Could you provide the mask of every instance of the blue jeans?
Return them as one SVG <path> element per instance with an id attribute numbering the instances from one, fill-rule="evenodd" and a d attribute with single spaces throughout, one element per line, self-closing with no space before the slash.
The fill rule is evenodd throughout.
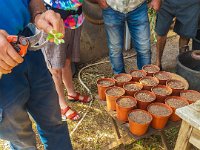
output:
<path id="1" fill-rule="evenodd" d="M 37 128 L 41 139 L 46 149 L 51 150 L 71 150 L 72 148 L 68 131 L 67 124 L 61 121 L 61 117 L 57 94 L 55 90 L 54 83 L 48 70 L 41 51 L 34 52 L 28 52 L 24 59 L 24 62 L 13 69 L 12 73 L 2 76 L 2 79 L 0 79 L 0 138 L 10 141 L 12 149 L 23 150 L 36 150 L 36 144 L 35 135 L 32 129 L 32 124 L 29 115 L 33 118 L 37 124 Z"/>
<path id="2" fill-rule="evenodd" d="M 143 65 L 150 64 L 151 62 L 151 57 L 150 36 L 150 29 L 148 17 L 148 13 L 147 12 L 148 10 L 146 2 L 140 6 L 136 9 L 126 14 L 116 11 L 109 7 L 103 10 L 103 15 L 107 37 L 108 46 L 109 50 L 109 54 L 112 67 L 115 74 L 117 74 L 125 72 L 124 65 L 123 55 L 122 51 L 124 46 L 124 37 L 125 21 L 127 21 L 128 27 L 132 38 L 132 42 L 137 53 L 137 63 L 138 69 L 141 69 Z"/>

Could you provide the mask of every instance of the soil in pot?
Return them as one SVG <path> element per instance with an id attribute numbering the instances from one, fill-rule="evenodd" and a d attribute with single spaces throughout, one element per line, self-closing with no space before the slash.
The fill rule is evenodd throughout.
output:
<path id="1" fill-rule="evenodd" d="M 131 133 L 136 134 L 134 135 L 140 136 L 146 133 L 150 123 L 152 120 L 152 116 L 146 111 L 138 109 L 136 109 L 129 113 L 128 117 L 130 129 Z"/>
<path id="2" fill-rule="evenodd" d="M 149 65 L 145 65 L 141 68 L 147 73 L 147 76 L 153 76 L 153 74 L 160 71 L 160 68 L 158 66 L 151 64 Z"/>
<path id="3" fill-rule="evenodd" d="M 172 95 L 174 95 L 179 96 L 182 89 L 183 90 L 185 87 L 184 83 L 179 80 L 168 80 L 166 83 L 166 85 L 170 87 L 172 90 Z"/>
<path id="4" fill-rule="evenodd" d="M 116 79 L 117 86 L 123 87 L 123 84 L 132 80 L 132 76 L 130 74 L 120 73 L 122 74 L 118 74 L 114 76 L 115 81 Z"/>
<path id="5" fill-rule="evenodd" d="M 109 87 L 110 87 L 115 85 L 115 80 L 110 78 L 102 78 L 97 81 L 97 85 L 98 91 L 99 99 L 104 100 L 106 100 L 105 90 Z"/>
<path id="6" fill-rule="evenodd" d="M 159 84 L 159 80 L 157 78 L 148 76 L 146 77 L 144 77 L 139 80 L 139 82 L 143 85 L 143 89 L 146 90 L 151 90 L 152 87 L 158 85 Z"/>
<path id="7" fill-rule="evenodd" d="M 180 96 L 187 99 L 190 104 L 195 102 L 199 100 L 200 100 L 200 93 L 198 91 L 192 90 L 184 90 L 180 92 Z"/>
<path id="8" fill-rule="evenodd" d="M 147 109 L 149 113 L 153 116 L 152 125 L 152 127 L 156 129 L 160 129 L 164 128 L 168 120 L 172 113 L 172 109 L 167 105 L 162 103 L 153 103 L 149 105 Z"/>
<path id="9" fill-rule="evenodd" d="M 131 77 L 132 75 L 132 80 L 136 82 L 140 81 L 138 80 L 146 76 L 148 74 L 143 70 L 132 70 L 131 72 L 130 70 Z"/>
<path id="10" fill-rule="evenodd" d="M 156 95 L 152 92 L 144 90 L 142 90 L 137 92 L 136 92 L 134 96 L 137 100 L 138 104 L 138 108 L 141 109 L 146 110 L 147 106 L 154 101 L 155 101 L 156 97 Z"/>
<path id="11" fill-rule="evenodd" d="M 126 94 L 126 95 L 133 96 L 134 96 L 135 92 L 140 91 L 138 90 L 142 90 L 143 86 L 143 85 L 138 82 L 127 82 L 129 83 L 125 83 L 123 86 L 124 90 L 125 88 Z"/>
<path id="12" fill-rule="evenodd" d="M 152 92 L 154 92 L 156 96 L 156 101 L 159 102 L 164 102 L 164 101 L 167 97 L 167 96 L 171 95 L 172 91 L 172 89 L 164 85 L 158 85 L 153 87 L 152 88 Z"/>
<path id="13" fill-rule="evenodd" d="M 176 109 L 179 108 L 189 105 L 189 101 L 188 103 L 187 99 L 177 96 L 171 96 L 169 97 L 165 100 L 165 103 L 172 108 L 173 112 L 173 113 L 170 118 L 170 120 L 174 121 L 178 121 L 182 119 L 176 115 L 175 112 Z"/>
<path id="14" fill-rule="evenodd" d="M 155 73 L 153 76 L 157 78 L 159 80 L 159 84 L 166 85 L 166 81 L 170 80 L 172 77 L 170 73 L 168 72 L 162 71 L 158 71 L 160 72 Z"/>
<path id="15" fill-rule="evenodd" d="M 116 110 L 116 99 L 125 94 L 125 90 L 123 88 L 114 86 L 115 87 L 110 87 L 105 91 L 106 95 L 107 109 L 110 110 Z"/>
<path id="16" fill-rule="evenodd" d="M 126 122 L 127 120 L 128 122 L 128 114 L 132 109 L 136 107 L 137 102 L 136 99 L 130 96 L 123 96 L 119 97 L 116 101 L 117 104 L 116 105 L 117 116 L 118 120 Z"/>

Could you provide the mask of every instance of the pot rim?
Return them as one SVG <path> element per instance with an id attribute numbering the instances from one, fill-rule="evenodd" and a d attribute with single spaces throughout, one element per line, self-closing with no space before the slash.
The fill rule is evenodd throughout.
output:
<path id="1" fill-rule="evenodd" d="M 135 98 L 131 96 L 120 96 L 120 97 L 116 99 L 116 103 L 119 107 L 124 108 L 129 108 L 136 107 L 137 106 L 137 102 L 136 98 Z M 124 107 L 118 104 L 118 101 L 122 98 L 129 98 L 133 100 L 134 102 L 135 100 L 135 105 L 131 107 Z"/>
<path id="2" fill-rule="evenodd" d="M 134 95 L 135 99 L 138 101 L 146 103 L 150 103 L 156 100 L 156 96 L 153 92 L 146 90 L 139 90 L 141 91 L 137 91 Z M 139 93 L 150 93 L 148 94 L 153 95 L 154 99 L 154 100 L 146 102 L 140 100 L 136 98 L 136 95 Z"/>
<path id="3" fill-rule="evenodd" d="M 130 74 L 127 74 L 127 73 L 120 73 L 120 74 L 116 74 L 113 76 L 113 78 L 117 83 L 124 83 L 124 82 L 119 82 L 119 81 L 117 81 L 116 77 L 118 77 L 118 76 L 126 76 L 126 77 L 130 77 L 130 80 L 128 82 L 130 82 L 132 80 L 132 76 Z M 126 81 L 125 82 L 126 82 Z"/>
<path id="4" fill-rule="evenodd" d="M 142 125 L 151 123 L 153 119 L 152 115 L 147 111 L 140 109 L 133 109 L 135 110 L 131 110 L 128 114 L 128 118 L 129 122 L 130 120 L 133 122 L 137 123 L 137 124 L 141 124 Z M 141 111 L 148 115 L 149 117 L 150 115 L 151 121 L 147 122 L 143 124 L 142 123 L 138 123 L 132 120 L 130 118 L 129 115 L 133 112 L 138 112 L 136 111 Z"/>
<path id="5" fill-rule="evenodd" d="M 164 85 L 155 85 L 157 86 L 153 86 L 151 89 L 151 93 L 152 92 L 156 95 L 163 96 L 167 96 L 171 95 L 173 90 L 168 86 Z M 167 89 L 169 92 L 170 90 L 170 94 L 166 95 L 161 95 L 154 92 L 153 89 L 157 87 L 159 87 Z"/>
<path id="6" fill-rule="evenodd" d="M 143 86 L 142 84 L 138 82 L 130 81 L 131 82 L 127 82 L 123 84 L 124 91 L 125 90 L 129 91 L 131 90 L 127 90 L 125 87 L 125 85 L 129 84 L 133 84 L 140 85 L 141 89 L 139 89 L 142 90 Z M 138 90 L 134 90 L 136 91 L 140 91 Z M 134 91 L 133 91 L 133 92 L 134 92 Z"/>
<path id="7" fill-rule="evenodd" d="M 111 87 L 109 86 L 99 85 L 101 84 L 97 83 L 103 80 L 106 80 L 109 81 L 107 80 L 112 81 L 114 82 L 114 85 L 111 86 L 115 86 L 115 81 L 113 78 L 99 78 L 96 82 L 97 85 L 103 87 Z"/>
<path id="8" fill-rule="evenodd" d="M 160 71 L 155 73 L 154 72 L 153 77 L 155 77 L 159 80 L 164 81 L 171 80 L 172 78 L 172 76 L 170 72 L 164 71 Z M 156 77 L 156 74 L 160 73 L 161 73 L 169 75 L 170 79 L 164 80 L 166 79 L 160 79 Z"/>
<path id="9" fill-rule="evenodd" d="M 139 84 L 140 83 L 144 86 L 154 87 L 152 86 L 154 85 L 145 85 L 141 83 L 142 80 L 146 78 L 148 79 L 152 79 L 157 82 L 157 86 L 159 84 L 159 80 L 155 77 L 150 76 L 146 76 L 142 78 L 139 80 Z"/>
<path id="10" fill-rule="evenodd" d="M 148 65 L 144 65 L 142 68 L 142 70 L 143 70 L 147 73 L 148 73 L 152 74 L 153 73 L 153 74 L 156 73 L 156 72 L 148 72 L 144 70 L 144 68 L 149 66 L 156 67 L 158 69 L 159 69 L 158 73 L 160 70 L 160 69 L 157 65 L 151 64 L 146 64 Z"/>
<path id="11" fill-rule="evenodd" d="M 174 109 L 179 109 L 174 107 L 173 107 L 168 104 L 167 103 L 168 100 L 172 98 L 182 101 L 186 102 L 188 104 L 185 106 L 189 105 L 189 103 L 187 99 L 179 96 L 170 96 L 165 99 L 165 104 Z M 185 107 L 184 105 L 183 107 Z"/>
<path id="12" fill-rule="evenodd" d="M 132 77 L 136 77 L 137 78 L 137 76 L 132 76 L 131 73 L 135 71 L 141 72 L 144 73 L 145 76 L 144 77 L 148 74 L 143 70 L 132 70 L 131 69 L 130 74 Z M 138 78 L 142 78 L 143 77 L 138 77 Z"/>
<path id="13" fill-rule="evenodd" d="M 109 87 L 105 90 L 105 94 L 109 96 L 113 96 L 115 95 L 111 95 L 107 94 L 107 91 L 113 88 L 117 88 L 123 91 L 123 95 L 121 95 L 122 97 L 125 93 L 125 90 L 121 87 L 115 86 L 111 86 L 113 87 Z"/>
<path id="14" fill-rule="evenodd" d="M 181 80 L 173 79 L 169 79 L 171 80 L 167 80 L 166 85 L 167 86 L 169 86 L 173 91 L 173 89 L 176 90 L 184 90 L 185 89 L 185 85 Z M 169 81 L 170 83 L 172 81 L 177 81 L 182 83 L 184 87 L 182 88 L 173 88 L 168 85 Z"/>
<path id="15" fill-rule="evenodd" d="M 171 116 L 173 112 L 172 108 L 167 105 L 163 103 L 157 102 L 153 103 L 152 103 L 147 106 L 147 110 L 151 115 L 156 117 L 157 118 L 170 117 Z M 168 109 L 170 110 L 170 114 L 166 116 L 160 116 L 150 113 L 149 110 L 150 106 L 152 106 L 153 105 L 158 105 L 163 106 Z"/>

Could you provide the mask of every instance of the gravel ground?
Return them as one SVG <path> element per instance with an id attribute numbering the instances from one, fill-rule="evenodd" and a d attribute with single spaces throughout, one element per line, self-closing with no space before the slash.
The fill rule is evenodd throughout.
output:
<path id="1" fill-rule="evenodd" d="M 102 149 L 106 150 L 105 146 L 115 141 L 115 136 L 114 131 L 112 128 L 112 120 L 105 111 L 98 103 L 96 100 L 92 103 L 92 107 L 89 107 L 89 104 L 84 104 L 68 102 L 69 105 L 76 110 L 83 116 L 86 112 L 88 110 L 87 114 L 81 123 L 78 127 L 74 133 L 73 131 L 76 126 L 78 122 L 67 121 L 70 133 L 72 133 L 71 138 L 74 150 L 98 150 Z M 126 138 L 125 150 L 164 150 L 160 137 L 155 135 L 138 141 L 134 142 L 134 140 L 130 138 L 124 130 L 120 128 L 120 132 L 123 137 L 127 137 Z M 83 80 L 91 90 L 94 95 L 95 95 L 97 91 L 96 86 L 96 80 L 101 77 L 111 77 L 112 75 L 110 64 L 106 63 L 98 66 L 92 67 L 83 71 L 82 76 Z M 164 53 L 163 62 L 163 69 L 169 71 L 174 71 L 175 66 L 176 62 L 175 60 L 178 53 L 178 37 L 174 36 L 168 40 Z M 173 128 L 165 132 L 168 138 L 168 142 L 173 149 L 177 136 L 178 128 Z M 136 68 L 136 61 L 135 57 L 125 59 L 126 66 L 126 70 L 128 73 L 131 69 Z M 77 90 L 82 93 L 86 93 L 86 91 L 79 83 L 77 78 L 74 78 L 74 82 Z M 8 142 L 0 140 L 0 150 L 5 150 L 9 149 Z M 39 140 L 37 135 L 37 145 L 39 150 L 43 150 L 43 147 Z M 155 45 L 152 48 L 153 64 L 155 61 Z M 132 50 L 125 52 L 125 56 L 129 56 L 133 54 Z M 121 150 L 121 147 L 117 147 L 112 150 Z M 107 58 L 103 58 L 102 60 L 107 60 Z M 35 131 L 35 123 L 33 127 Z"/>

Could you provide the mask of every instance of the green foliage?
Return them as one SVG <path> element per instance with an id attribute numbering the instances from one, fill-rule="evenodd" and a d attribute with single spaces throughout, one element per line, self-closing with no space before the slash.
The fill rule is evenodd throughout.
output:
<path id="1" fill-rule="evenodd" d="M 57 45 L 64 43 L 66 42 L 62 39 L 64 36 L 63 34 L 58 32 L 54 30 L 53 30 L 49 32 L 47 38 L 48 41 L 53 40 L 55 41 L 53 42 Z"/>
<path id="2" fill-rule="evenodd" d="M 158 41 L 156 39 L 155 27 L 156 23 L 156 11 L 153 9 L 150 8 L 148 9 L 149 19 L 151 31 L 151 35 L 153 38 L 153 42 L 154 42 Z"/>

